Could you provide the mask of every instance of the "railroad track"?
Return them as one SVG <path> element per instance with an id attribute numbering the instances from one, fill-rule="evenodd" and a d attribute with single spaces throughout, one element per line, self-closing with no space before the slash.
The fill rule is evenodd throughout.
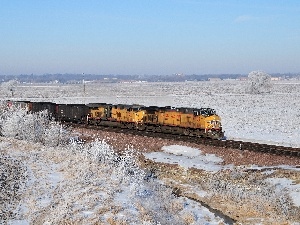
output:
<path id="1" fill-rule="evenodd" d="M 300 148 L 287 147 L 283 146 L 264 144 L 259 143 L 249 142 L 230 140 L 218 140 L 205 138 L 201 138 L 193 136 L 189 136 L 179 135 L 168 133 L 163 133 L 143 131 L 111 127 L 97 126 L 78 124 L 71 124 L 72 127 L 79 127 L 83 128 L 99 130 L 103 130 L 122 133 L 128 133 L 133 135 L 137 135 L 151 137 L 167 139 L 187 142 L 212 146 L 224 148 L 238 149 L 243 151 L 244 150 L 259 152 L 279 155 L 283 155 L 293 157 L 300 157 Z"/>

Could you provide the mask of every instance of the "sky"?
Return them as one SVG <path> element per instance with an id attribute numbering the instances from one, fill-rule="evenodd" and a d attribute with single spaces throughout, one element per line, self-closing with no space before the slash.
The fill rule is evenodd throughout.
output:
<path id="1" fill-rule="evenodd" d="M 246 74 L 255 70 L 261 70 L 270 73 L 295 73 L 300 72 L 300 0 L 142 0 L 41 0 L 0 0 L 0 75 L 39 74 L 51 73 L 102 74 L 155 75 L 165 75 L 177 73 L 190 74 Z"/>

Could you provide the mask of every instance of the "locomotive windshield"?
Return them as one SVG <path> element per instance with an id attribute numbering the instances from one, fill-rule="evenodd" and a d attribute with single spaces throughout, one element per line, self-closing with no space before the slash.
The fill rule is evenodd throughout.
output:
<path id="1" fill-rule="evenodd" d="M 217 114 L 215 113 L 217 112 L 213 109 L 209 108 L 201 108 L 200 110 L 200 114 L 205 116 L 209 116 Z"/>

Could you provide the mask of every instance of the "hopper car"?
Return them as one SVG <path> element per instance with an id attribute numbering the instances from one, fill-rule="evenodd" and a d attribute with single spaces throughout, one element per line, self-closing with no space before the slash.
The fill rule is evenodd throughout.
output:
<path id="1" fill-rule="evenodd" d="M 214 109 L 208 108 L 199 108 L 177 107 L 166 106 L 164 107 L 137 105 L 115 104 L 100 103 L 78 104 L 59 104 L 50 102 L 8 101 L 8 105 L 14 105 L 25 108 L 30 112 L 35 112 L 47 110 L 50 116 L 60 122 L 80 123 L 89 125 L 117 127 L 129 129 L 134 129 L 142 131 L 168 133 L 180 135 L 185 135 L 203 137 L 217 139 L 221 139 L 224 137 L 224 133 L 222 129 L 221 119 Z"/>

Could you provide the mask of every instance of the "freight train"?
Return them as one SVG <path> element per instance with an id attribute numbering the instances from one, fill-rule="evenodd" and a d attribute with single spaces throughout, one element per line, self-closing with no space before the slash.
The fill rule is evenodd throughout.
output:
<path id="1" fill-rule="evenodd" d="M 58 104 L 50 102 L 11 101 L 8 101 L 8 105 L 13 105 L 25 108 L 30 112 L 34 113 L 40 111 L 47 110 L 49 115 L 59 122 L 66 123 L 80 123 L 97 126 L 102 126 L 119 127 L 129 129 L 135 129 L 143 131 L 148 131 L 185 135 L 217 139 L 221 139 L 225 136 L 222 128 L 220 116 L 217 115 L 215 110 L 210 108 L 197 108 L 175 107 L 167 106 L 163 107 L 138 105 L 115 104 L 100 103 L 78 104 Z"/>

